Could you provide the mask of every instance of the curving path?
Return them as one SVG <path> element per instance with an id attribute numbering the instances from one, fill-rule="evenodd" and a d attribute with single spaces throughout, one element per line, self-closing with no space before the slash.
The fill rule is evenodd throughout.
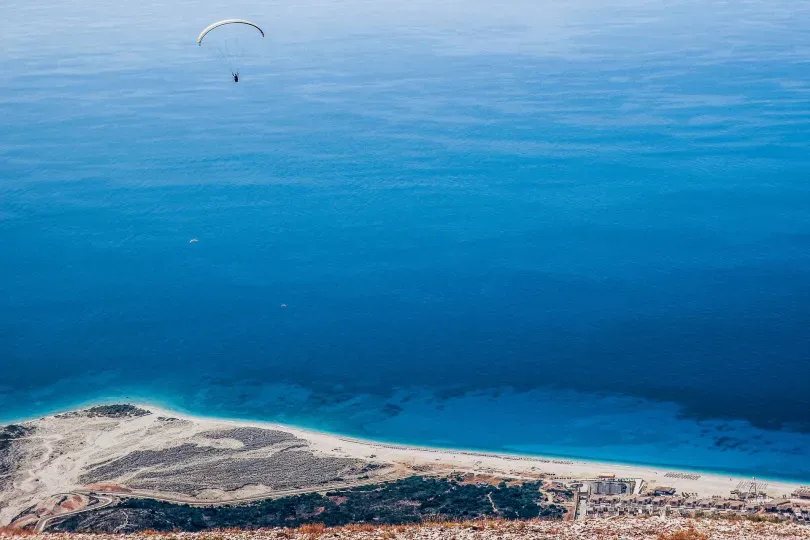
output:
<path id="1" fill-rule="evenodd" d="M 81 513 L 103 508 L 119 502 L 119 498 L 137 498 L 154 500 L 197 507 L 218 506 L 246 503 L 269 499 L 275 499 L 290 496 L 311 493 L 325 492 L 337 489 L 344 489 L 398 480 L 413 475 L 411 474 L 399 473 L 383 478 L 372 478 L 350 482 L 345 482 L 319 486 L 282 490 L 249 497 L 221 500 L 201 501 L 195 498 L 164 495 L 134 491 L 125 493 L 119 492 L 109 492 L 93 490 L 76 490 L 72 492 L 58 495 L 82 494 L 87 496 L 91 495 L 96 497 L 103 502 L 78 510 L 40 518 L 35 528 L 36 532 L 43 532 L 53 521 Z"/>
<path id="2" fill-rule="evenodd" d="M 113 496 L 124 498 L 138 498 L 155 500 L 198 507 L 232 505 L 252 502 L 269 499 L 275 499 L 290 496 L 311 493 L 321 493 L 338 489 L 344 489 L 398 480 L 413 475 L 411 474 L 398 474 L 383 478 L 373 478 L 349 482 L 336 483 L 327 485 L 315 486 L 282 490 L 248 497 L 230 499 L 204 500 L 187 497 L 133 491 L 125 493 L 117 492 L 93 491 L 78 490 L 74 492 L 86 495 L 91 494 Z"/>
<path id="3" fill-rule="evenodd" d="M 93 495 L 99 499 L 99 503 L 77 510 L 40 518 L 35 527 L 35 532 L 39 533 L 43 532 L 52 521 L 88 511 L 95 510 L 109 506 L 118 501 L 117 497 L 104 494 L 96 493 Z M 89 494 L 89 492 L 76 491 L 57 495 L 65 495 L 67 496 L 75 494 Z"/>

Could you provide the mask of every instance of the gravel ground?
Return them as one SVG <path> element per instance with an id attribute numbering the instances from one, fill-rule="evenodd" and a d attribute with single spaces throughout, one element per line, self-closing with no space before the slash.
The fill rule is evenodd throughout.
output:
<path id="1" fill-rule="evenodd" d="M 11 486 L 12 475 L 18 467 L 16 457 L 23 452 L 22 448 L 25 444 L 25 437 L 31 436 L 35 430 L 17 425 L 8 425 L 10 426 L 0 427 L 0 492 Z"/>
<path id="2" fill-rule="evenodd" d="M 281 442 L 297 440 L 295 436 L 287 432 L 250 427 L 240 427 L 235 429 L 204 432 L 202 435 L 210 439 L 236 439 L 244 444 L 243 450 L 249 450 L 267 447 Z"/>
<path id="3" fill-rule="evenodd" d="M 230 491 L 249 485 L 262 485 L 274 489 L 286 489 L 319 485 L 334 481 L 339 478 L 350 477 L 360 474 L 366 465 L 363 461 L 345 458 L 315 456 L 310 451 L 283 451 L 266 458 L 246 458 L 234 457 L 181 468 L 170 471 L 151 471 L 139 473 L 127 481 L 127 487 L 142 490 L 157 490 L 188 494 L 195 494 L 205 489 L 215 488 Z"/>
<path id="4" fill-rule="evenodd" d="M 419 526 L 400 526 L 378 527 L 359 525 L 330 529 L 313 526 L 305 526 L 298 529 L 276 529 L 247 532 L 230 530 L 200 533 L 134 534 L 124 535 L 56 533 L 27 536 L 32 540 L 156 540 L 163 538 L 170 540 L 312 540 L 316 539 L 389 540 L 505 540 L 532 539 L 581 540 L 606 538 L 628 540 L 708 540 L 712 539 L 745 540 L 779 540 L 810 539 L 810 527 L 789 523 L 774 524 L 743 521 L 671 518 L 625 519 L 598 519 L 581 522 L 532 521 L 526 522 L 476 522 L 464 524 L 430 524 Z"/>
<path id="5" fill-rule="evenodd" d="M 134 489 L 162 491 L 193 495 L 207 489 L 236 490 L 249 485 L 262 485 L 274 489 L 284 489 L 328 483 L 340 478 L 362 474 L 368 463 L 357 459 L 315 455 L 307 449 L 307 442 L 285 432 L 249 427 L 200 433 L 203 439 L 218 440 L 230 439 L 242 444 L 240 448 L 230 449 L 186 443 L 173 447 L 157 450 L 134 451 L 120 458 L 95 465 L 78 479 L 85 485 L 115 481 Z"/>

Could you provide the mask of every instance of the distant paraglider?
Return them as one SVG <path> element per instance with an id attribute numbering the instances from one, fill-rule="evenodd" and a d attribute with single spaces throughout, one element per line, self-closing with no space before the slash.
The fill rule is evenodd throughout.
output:
<path id="1" fill-rule="evenodd" d="M 243 41 L 249 38 L 247 30 L 251 28 L 256 29 L 263 39 L 265 33 L 258 25 L 250 21 L 242 19 L 226 19 L 214 23 L 205 28 L 200 34 L 197 40 L 198 46 L 202 46 L 205 39 L 206 46 L 216 51 L 222 60 L 228 64 L 234 83 L 239 83 L 240 65 L 245 49 Z M 208 37 L 215 29 L 219 29 Z M 256 33 L 250 30 L 251 35 Z"/>

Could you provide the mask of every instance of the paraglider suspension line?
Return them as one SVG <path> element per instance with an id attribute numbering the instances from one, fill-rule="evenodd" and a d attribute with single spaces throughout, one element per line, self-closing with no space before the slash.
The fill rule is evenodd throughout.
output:
<path id="1" fill-rule="evenodd" d="M 227 41 L 225 41 L 216 47 L 218 53 L 221 58 L 227 63 L 232 75 L 237 75 L 239 71 L 238 57 L 236 57 L 236 65 L 234 65 L 233 59 L 235 55 L 232 55 Z"/>

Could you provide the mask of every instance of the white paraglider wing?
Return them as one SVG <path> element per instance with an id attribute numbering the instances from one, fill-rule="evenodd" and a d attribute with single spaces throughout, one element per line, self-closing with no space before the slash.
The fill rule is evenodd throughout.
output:
<path id="1" fill-rule="evenodd" d="M 232 24 L 244 24 L 255 28 L 260 32 L 262 37 L 265 37 L 264 31 L 256 24 L 250 21 L 242 19 L 226 19 L 214 23 L 205 28 L 200 34 L 197 40 L 198 45 L 202 45 L 203 38 L 211 31 L 221 26 Z"/>

